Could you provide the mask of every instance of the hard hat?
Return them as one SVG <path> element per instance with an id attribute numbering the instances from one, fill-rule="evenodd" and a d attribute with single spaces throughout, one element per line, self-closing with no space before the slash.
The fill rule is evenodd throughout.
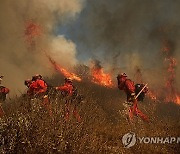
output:
<path id="1" fill-rule="evenodd" d="M 65 82 L 72 83 L 72 80 L 69 78 L 65 78 Z"/>
<path id="2" fill-rule="evenodd" d="M 38 74 L 37 74 L 33 76 L 32 75 L 32 79 L 33 81 L 38 79 L 42 79 L 42 75 Z"/>
<path id="3" fill-rule="evenodd" d="M 118 74 L 117 78 L 120 78 L 127 77 L 126 73 L 120 73 L 122 74 Z"/>
<path id="4" fill-rule="evenodd" d="M 27 85 L 33 81 L 30 79 L 28 79 L 24 81 L 24 84 Z"/>
<path id="5" fill-rule="evenodd" d="M 34 75 L 39 78 L 42 78 L 42 75 L 38 74 Z"/>

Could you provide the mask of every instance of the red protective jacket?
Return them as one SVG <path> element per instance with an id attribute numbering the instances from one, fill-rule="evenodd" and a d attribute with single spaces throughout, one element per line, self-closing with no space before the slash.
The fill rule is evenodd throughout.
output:
<path id="1" fill-rule="evenodd" d="M 68 83 L 66 83 L 62 86 L 60 86 L 55 89 L 62 91 L 63 91 L 67 93 L 67 95 L 72 96 L 73 92 L 73 85 Z"/>
<path id="2" fill-rule="evenodd" d="M 124 90 L 126 94 L 130 94 L 135 92 L 135 87 L 134 82 L 129 79 L 123 79 L 125 80 L 122 79 L 119 84 L 118 87 L 120 90 Z"/>
<path id="3" fill-rule="evenodd" d="M 135 95 L 135 87 L 134 82 L 129 79 L 125 78 L 121 78 L 118 82 L 118 87 L 120 90 L 124 90 L 127 96 L 127 102 L 130 98 L 131 99 L 132 96 L 130 95 L 134 93 Z"/>
<path id="4" fill-rule="evenodd" d="M 7 94 L 8 94 L 10 90 L 7 88 L 5 87 L 0 89 L 0 93 Z"/>
<path id="5" fill-rule="evenodd" d="M 39 80 L 34 81 L 31 83 L 27 92 L 29 95 L 43 94 L 44 93 L 47 91 L 47 84 L 45 83 L 46 82 L 40 79 L 37 79 Z"/>

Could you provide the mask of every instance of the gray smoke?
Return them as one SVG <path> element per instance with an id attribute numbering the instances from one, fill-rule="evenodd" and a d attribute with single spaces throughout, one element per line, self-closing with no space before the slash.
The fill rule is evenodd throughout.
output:
<path id="1" fill-rule="evenodd" d="M 64 0 L 1 0 L 0 5 L 0 50 L 1 54 L 0 67 L 0 74 L 5 75 L 3 83 L 11 89 L 11 94 L 20 92 L 25 88 L 23 84 L 24 80 L 31 77 L 34 74 L 39 73 L 43 75 L 49 75 L 53 70 L 48 62 L 44 53 L 44 51 L 54 58 L 57 62 L 63 66 L 72 66 L 77 63 L 76 56 L 76 46 L 71 40 L 67 40 L 64 36 L 57 36 L 54 34 L 54 30 L 57 24 L 59 25 L 76 19 L 76 17 L 82 9 L 83 5 L 83 0 L 70 0 L 72 1 Z M 30 20 L 42 27 L 43 34 L 39 37 L 35 39 L 33 47 L 29 46 L 25 40 L 24 34 L 25 28 L 25 23 Z"/>
<path id="2" fill-rule="evenodd" d="M 82 54 L 87 54 L 86 52 L 94 58 L 101 61 L 105 68 L 110 68 L 116 72 L 116 73 L 125 71 L 131 77 L 133 77 L 135 67 L 141 68 L 145 79 L 153 85 L 163 85 L 164 76 L 166 75 L 166 68 L 164 68 L 164 58 L 161 49 L 163 46 L 163 41 L 166 40 L 170 41 L 173 46 L 171 56 L 176 57 L 178 62 L 180 60 L 179 47 L 180 42 L 179 28 L 180 22 L 179 18 L 180 12 L 180 1 L 176 0 L 153 0 L 149 1 L 145 0 L 100 0 L 91 0 L 87 2 L 86 8 L 81 15 L 81 18 L 78 29 L 84 30 L 81 32 L 76 32 L 72 27 L 69 32 L 73 33 L 73 38 L 81 43 Z M 176 71 L 178 77 L 180 73 L 179 64 Z"/>

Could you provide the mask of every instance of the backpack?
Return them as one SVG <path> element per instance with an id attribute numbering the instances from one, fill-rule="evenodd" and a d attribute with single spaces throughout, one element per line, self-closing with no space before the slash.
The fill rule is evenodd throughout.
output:
<path id="1" fill-rule="evenodd" d="M 135 93 L 136 95 L 141 91 L 144 86 L 144 84 L 136 84 L 135 87 Z M 137 100 L 139 101 L 143 101 L 145 97 L 145 93 L 147 92 L 142 91 L 144 92 L 140 92 L 142 93 L 138 96 Z"/>

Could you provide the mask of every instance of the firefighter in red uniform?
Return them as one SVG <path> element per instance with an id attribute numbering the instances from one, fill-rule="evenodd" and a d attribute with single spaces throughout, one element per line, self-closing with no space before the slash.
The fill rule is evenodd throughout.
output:
<path id="1" fill-rule="evenodd" d="M 129 109 L 129 118 L 131 122 L 133 120 L 133 116 L 136 115 L 141 117 L 144 121 L 148 121 L 148 117 L 139 110 L 137 104 L 138 101 L 136 97 L 135 99 L 135 87 L 134 82 L 129 79 L 127 79 L 127 75 L 124 73 L 122 74 L 117 76 L 118 83 L 118 87 L 120 90 L 124 90 L 125 94 L 126 92 L 127 98 L 127 102 L 131 102 L 133 103 L 131 107 Z"/>
<path id="2" fill-rule="evenodd" d="M 43 103 L 43 105 L 48 111 L 50 116 L 52 116 L 52 110 L 49 100 L 48 96 L 46 95 L 47 91 L 47 85 L 45 81 L 43 80 L 41 75 L 37 74 L 38 75 L 33 76 L 31 82 L 30 80 L 26 80 L 25 83 L 25 84 L 28 88 L 27 95 L 31 97 L 37 97 L 43 100 L 42 105 Z"/>
<path id="3" fill-rule="evenodd" d="M 0 117 L 1 117 L 5 114 L 1 104 L 3 102 L 6 100 L 6 96 L 9 92 L 10 90 L 2 85 L 1 84 L 2 80 L 4 76 L 0 76 Z"/>
<path id="4" fill-rule="evenodd" d="M 29 95 L 38 96 L 42 96 L 46 94 L 47 89 L 47 85 L 45 81 L 43 80 L 41 75 L 36 75 L 32 77 L 32 81 L 31 82 L 28 86 L 29 86 L 29 90 L 28 93 Z"/>
<path id="5" fill-rule="evenodd" d="M 72 83 L 72 80 L 68 78 L 65 78 L 65 82 L 64 85 L 57 87 L 56 86 L 56 90 L 57 90 L 61 91 L 63 95 L 66 99 L 65 108 L 65 120 L 68 121 L 69 119 L 71 107 L 73 108 L 73 114 L 74 116 L 77 120 L 79 123 L 81 120 L 81 118 L 77 110 L 76 104 L 72 104 L 73 100 L 73 96 L 75 92 L 75 88 Z"/>

